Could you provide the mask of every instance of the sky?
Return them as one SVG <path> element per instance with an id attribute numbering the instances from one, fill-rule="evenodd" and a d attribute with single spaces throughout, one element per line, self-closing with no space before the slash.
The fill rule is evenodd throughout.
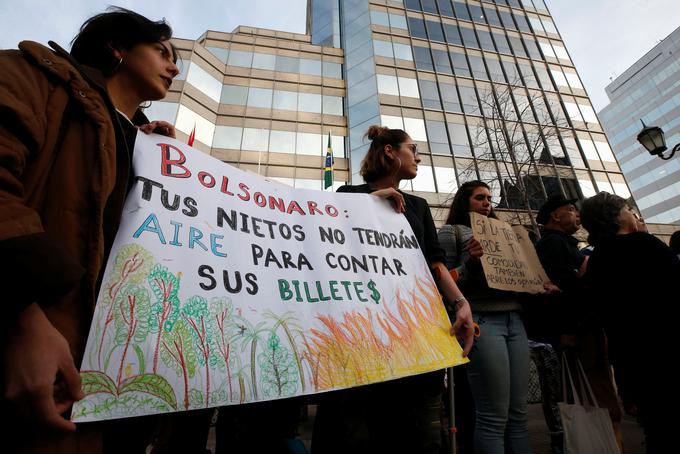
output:
<path id="1" fill-rule="evenodd" d="M 157 0 L 136 1 L 122 0 L 0 0 L 0 48 L 14 48 L 20 40 L 28 39 L 44 43 L 51 39 L 66 48 L 79 27 L 86 18 L 103 11 L 110 4 L 127 7 L 153 19 L 165 17 L 172 26 L 176 37 L 196 39 L 207 30 L 230 31 L 239 25 L 244 25 L 304 33 L 306 24 L 306 0 Z M 597 112 L 609 104 L 604 89 L 611 79 L 621 73 L 680 25 L 680 0 L 545 0 Z"/>

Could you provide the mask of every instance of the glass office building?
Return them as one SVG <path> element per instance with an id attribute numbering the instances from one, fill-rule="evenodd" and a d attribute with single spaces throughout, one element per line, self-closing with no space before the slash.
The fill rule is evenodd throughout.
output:
<path id="1" fill-rule="evenodd" d="M 228 163 L 293 187 L 322 190 L 323 176 L 322 168 L 330 132 L 335 159 L 335 187 L 348 181 L 348 161 L 345 157 L 347 126 L 344 108 L 346 92 L 342 72 L 344 61 L 342 49 L 329 46 L 311 45 L 311 36 L 242 26 L 230 33 L 209 31 L 196 41 L 172 39 L 179 51 L 181 73 L 172 84 L 171 90 L 164 100 L 153 103 L 146 111 L 147 117 L 174 122 L 180 138 L 186 139 L 195 127 L 195 147 Z"/>
<path id="2" fill-rule="evenodd" d="M 405 129 L 418 144 L 422 159 L 417 178 L 402 187 L 427 199 L 437 222 L 442 223 L 452 196 L 463 181 L 481 179 L 491 184 L 500 212 L 525 214 L 519 221 L 527 223 L 527 207 L 536 210 L 549 194 L 562 193 L 570 197 L 588 197 L 603 189 L 628 197 L 630 192 L 577 73 L 545 4 L 540 0 L 461 1 L 457 0 L 309 0 L 307 6 L 307 36 L 239 26 L 233 33 L 208 32 L 197 41 L 176 40 L 183 62 L 182 81 L 176 82 L 166 101 L 152 105 L 150 116 L 174 120 L 179 130 L 188 135 L 195 124 L 200 148 L 228 162 L 298 187 L 321 188 L 321 153 L 324 134 L 332 133 L 336 158 L 335 184 L 362 182 L 358 172 L 368 147 L 363 135 L 372 123 Z"/>
<path id="3" fill-rule="evenodd" d="M 599 113 L 613 149 L 640 210 L 647 222 L 663 224 L 680 224 L 680 155 L 667 161 L 652 156 L 635 140 L 642 127 L 641 120 L 649 126 L 658 126 L 663 129 L 669 149 L 680 142 L 680 28 L 678 28 L 604 88 L 611 102 Z"/>

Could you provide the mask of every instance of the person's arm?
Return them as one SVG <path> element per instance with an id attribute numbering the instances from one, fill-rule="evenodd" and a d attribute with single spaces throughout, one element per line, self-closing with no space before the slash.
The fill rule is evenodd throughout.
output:
<path id="1" fill-rule="evenodd" d="M 2 396 L 22 415 L 34 423 L 47 425 L 61 430 L 74 430 L 74 425 L 60 416 L 76 400 L 81 398 L 80 381 L 67 341 L 48 320 L 38 304 L 47 305 L 61 294 L 73 288 L 83 275 L 84 270 L 59 242 L 50 237 L 44 230 L 40 216 L 26 201 L 30 196 L 24 186 L 27 165 L 39 159 L 46 161 L 52 151 L 44 142 L 52 135 L 47 132 L 60 126 L 47 124 L 46 108 L 52 89 L 45 76 L 24 59 L 19 51 L 1 51 L 0 56 L 0 139 L 0 259 L 0 286 L 3 290 L 3 316 L 0 331 L 0 369 L 2 373 Z"/>
<path id="2" fill-rule="evenodd" d="M 463 352 L 463 357 L 467 356 L 472 347 L 474 334 L 474 327 L 470 305 L 461 292 L 446 268 L 442 262 L 434 262 L 430 264 L 436 283 L 442 294 L 447 301 L 455 302 L 456 319 L 452 327 L 452 335 L 455 335 L 457 339 L 464 341 Z"/>
<path id="3" fill-rule="evenodd" d="M 74 402 L 84 397 L 81 388 L 81 380 L 74 362 L 66 339 L 54 328 L 38 305 L 32 304 L 21 312 L 16 321 L 6 333 L 1 343 L 4 396 L 23 418 L 40 424 L 67 431 L 75 431 L 75 424 L 61 415 L 70 408 Z"/>
<path id="4" fill-rule="evenodd" d="M 43 74 L 24 59 L 19 51 L 3 51 L 0 55 L 0 100 L 0 258 L 0 286 L 3 290 L 3 310 L 5 314 L 2 330 L 24 309 L 32 303 L 48 304 L 50 299 L 70 289 L 85 273 L 78 261 L 67 253 L 66 249 L 44 231 L 40 215 L 25 201 L 31 196 L 24 186 L 25 174 L 28 165 L 39 158 L 45 163 L 49 157 L 38 154 L 51 153 L 45 147 L 49 129 L 56 130 L 60 125 L 48 125 L 46 116 L 47 102 L 52 88 Z"/>

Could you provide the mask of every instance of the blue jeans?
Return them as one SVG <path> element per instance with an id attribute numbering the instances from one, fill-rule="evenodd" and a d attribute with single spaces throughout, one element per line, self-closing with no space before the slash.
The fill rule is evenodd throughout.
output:
<path id="1" fill-rule="evenodd" d="M 469 356 L 468 377 L 476 408 L 476 420 L 474 438 L 475 454 L 526 454 L 531 452 L 527 422 L 527 394 L 530 353 L 527 336 L 521 318 L 517 312 L 473 313 L 473 318 L 480 328 L 481 337 L 477 338 Z"/>

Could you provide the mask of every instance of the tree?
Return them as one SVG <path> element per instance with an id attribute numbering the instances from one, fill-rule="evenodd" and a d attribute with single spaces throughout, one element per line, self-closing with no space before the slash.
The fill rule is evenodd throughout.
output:
<path id="1" fill-rule="evenodd" d="M 214 350 L 214 342 L 212 324 L 209 319 L 210 313 L 206 298 L 197 295 L 190 298 L 182 308 L 182 316 L 190 329 L 195 347 L 201 353 L 198 356 L 198 362 L 205 367 L 206 391 L 205 406 L 208 407 L 210 398 L 210 368 L 216 364 L 217 360 Z"/>
<path id="2" fill-rule="evenodd" d="M 147 279 L 150 287 L 156 299 L 155 303 L 151 307 L 149 324 L 151 333 L 156 333 L 156 339 L 153 360 L 153 373 L 157 372 L 158 361 L 161 338 L 163 331 L 169 332 L 179 317 L 179 309 L 180 303 L 178 295 L 179 287 L 179 279 L 165 267 L 157 263 L 150 273 Z"/>
<path id="3" fill-rule="evenodd" d="M 148 334 L 148 326 L 147 322 L 150 305 L 148 291 L 144 287 L 131 284 L 118 294 L 117 300 L 114 303 L 116 307 L 114 321 L 116 332 L 115 340 L 117 345 L 123 345 L 123 351 L 121 356 L 117 376 L 116 383 L 119 387 L 123 379 L 123 371 L 129 347 L 133 339 L 137 342 L 143 342 Z"/>
<path id="4" fill-rule="evenodd" d="M 478 168 L 473 161 L 460 171 L 462 180 L 480 179 L 492 187 L 492 191 L 500 196 L 499 207 L 520 210 L 527 213 L 534 232 L 540 237 L 539 229 L 534 217 L 530 215 L 532 209 L 537 209 L 537 201 L 544 200 L 546 196 L 540 177 L 542 164 L 569 164 L 559 143 L 560 128 L 569 127 L 561 106 L 556 100 L 548 106 L 540 91 L 528 90 L 516 82 L 508 85 L 496 84 L 478 88 L 480 109 L 478 113 L 483 116 L 476 128 L 471 128 L 471 137 Z M 521 213 L 515 210 L 512 215 L 515 219 L 514 223 L 524 224 Z"/>
<path id="5" fill-rule="evenodd" d="M 115 258 L 112 271 L 108 274 L 106 282 L 103 288 L 103 293 L 100 304 L 103 308 L 107 308 L 102 330 L 99 340 L 99 346 L 97 350 L 97 363 L 100 371 L 104 371 L 108 366 L 108 360 L 102 364 L 103 347 L 105 343 L 108 329 L 111 323 L 113 323 L 115 316 L 114 310 L 118 296 L 124 287 L 130 283 L 135 284 L 139 284 L 146 276 L 148 269 L 153 265 L 153 257 L 145 249 L 138 245 L 130 244 L 120 248 Z"/>
<path id="6" fill-rule="evenodd" d="M 188 411 L 189 405 L 189 385 L 188 380 L 195 375 L 197 362 L 195 352 L 192 345 L 192 335 L 184 319 L 179 319 L 173 326 L 171 331 L 164 334 L 162 340 L 161 359 L 166 365 L 182 375 L 184 388 L 184 408 Z"/>
<path id="7" fill-rule="evenodd" d="M 266 398 L 284 397 L 293 395 L 297 389 L 298 371 L 294 358 L 289 351 L 285 347 L 281 345 L 280 340 L 273 330 L 268 339 L 265 349 L 258 357 L 261 373 L 262 388 L 263 394 Z"/>
<path id="8" fill-rule="evenodd" d="M 234 332 L 235 326 L 232 319 L 233 315 L 233 307 L 230 301 L 226 298 L 212 298 L 211 305 L 214 310 L 215 336 L 217 349 L 226 369 L 229 393 L 229 400 L 233 401 L 233 391 L 231 369 L 231 362 L 233 362 L 232 349 L 234 338 Z"/>

